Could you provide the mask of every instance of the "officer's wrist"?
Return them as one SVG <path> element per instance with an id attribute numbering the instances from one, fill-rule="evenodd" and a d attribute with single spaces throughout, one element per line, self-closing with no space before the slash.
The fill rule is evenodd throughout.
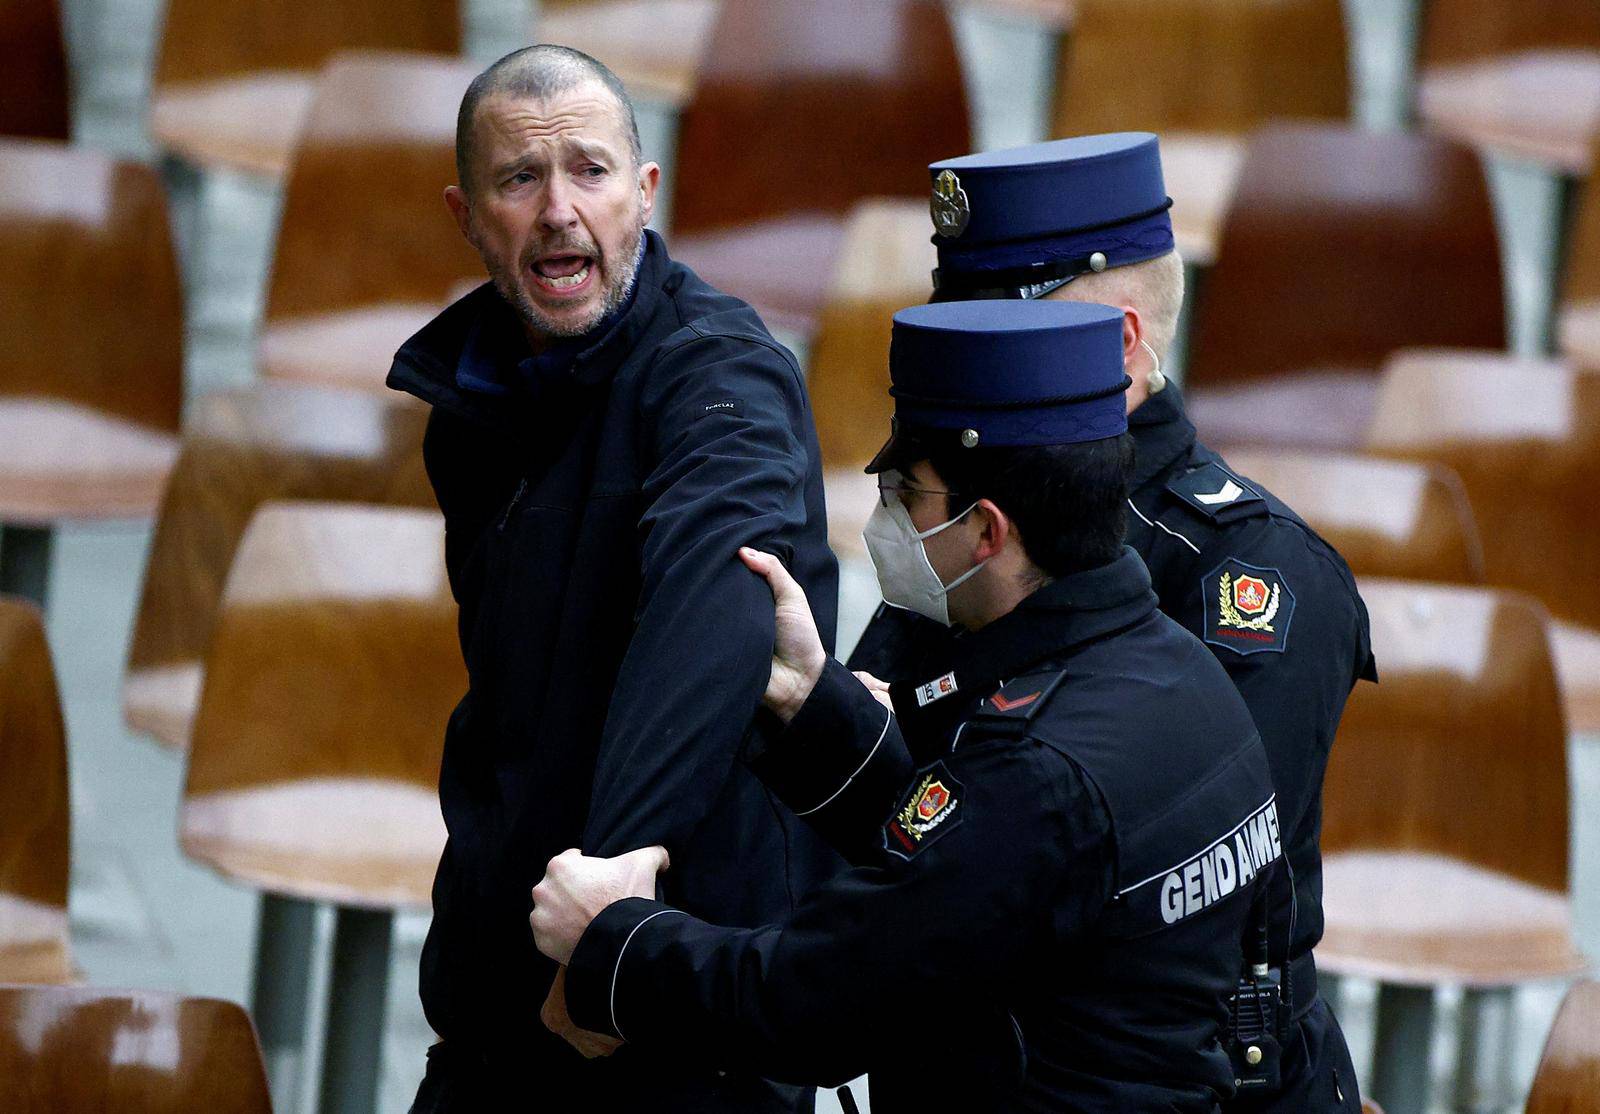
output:
<path id="1" fill-rule="evenodd" d="M 806 663 L 803 667 L 787 669 L 782 683 L 775 694 L 770 692 L 763 705 L 787 726 L 800 711 L 814 691 L 828 661 L 826 654 L 821 654 L 812 662 Z"/>

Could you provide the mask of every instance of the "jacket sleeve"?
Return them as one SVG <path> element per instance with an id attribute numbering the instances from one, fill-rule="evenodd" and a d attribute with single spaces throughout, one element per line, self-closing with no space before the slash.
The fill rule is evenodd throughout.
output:
<path id="1" fill-rule="evenodd" d="M 568 1006 L 576 1024 L 694 1062 L 739 1066 L 774 1078 L 839 1083 L 894 1055 L 894 1046 L 928 1040 L 922 1027 L 904 1023 L 929 1001 L 996 1000 L 1025 975 L 1027 959 L 1059 946 L 1061 931 L 1081 930 L 1110 897 L 1109 821 L 1076 769 L 1042 746 L 964 743 L 964 756 L 932 767 L 954 800 L 942 827 L 925 829 L 924 844 L 895 866 L 855 868 L 808 896 L 787 923 L 752 929 L 718 928 L 656 902 L 631 898 L 605 908 L 580 940 L 567 977 Z M 911 785 L 908 800 L 919 792 L 926 770 Z M 1064 919 L 1064 904 L 1078 911 Z"/>
<path id="2" fill-rule="evenodd" d="M 1330 555 L 1302 531 L 1264 517 L 1246 533 L 1223 537 L 1196 562 L 1203 570 L 1171 610 L 1171 616 L 1203 640 L 1226 669 L 1250 711 L 1266 749 L 1277 794 L 1280 825 L 1293 840 L 1308 826 L 1320 826 L 1320 803 L 1324 771 L 1345 703 L 1356 680 L 1371 675 L 1371 651 L 1365 609 L 1350 580 Z M 1219 633 L 1216 609 L 1207 606 L 1218 592 L 1217 574 L 1229 561 L 1241 559 L 1268 570 L 1295 599 L 1288 626 L 1278 619 L 1277 645 L 1268 650 L 1243 652 Z"/>
<path id="3" fill-rule="evenodd" d="M 589 854 L 612 855 L 656 842 L 678 848 L 702 820 L 724 784 L 749 729 L 769 674 L 775 626 L 773 601 L 767 584 L 739 561 L 737 549 L 748 544 L 775 553 L 787 562 L 808 522 L 802 486 L 809 462 L 803 432 L 809 417 L 798 369 L 781 349 L 751 340 L 708 335 L 683 342 L 659 356 L 642 396 L 644 452 L 653 465 L 644 483 L 645 508 L 639 524 L 642 563 L 635 629 L 618 674 L 599 748 L 582 848 Z"/>
<path id="4" fill-rule="evenodd" d="M 752 770 L 786 807 L 801 818 L 849 862 L 858 866 L 883 860 L 882 826 L 914 770 L 895 715 L 877 701 L 841 662 L 830 658 L 814 690 L 788 726 L 761 732 L 748 758 Z"/>

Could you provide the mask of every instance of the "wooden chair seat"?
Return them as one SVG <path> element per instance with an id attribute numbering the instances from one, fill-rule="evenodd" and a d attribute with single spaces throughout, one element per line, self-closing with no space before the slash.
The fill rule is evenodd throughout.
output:
<path id="1" fill-rule="evenodd" d="M 534 24 L 535 41 L 561 43 L 603 60 L 623 80 L 633 97 L 679 107 L 690 100 L 720 6 L 719 0 L 596 0 L 584 3 L 544 5 Z"/>
<path id="2" fill-rule="evenodd" d="M 1229 465 L 1284 500 L 1342 555 L 1357 576 L 1377 576 L 1462 583 L 1481 583 L 1484 577 L 1482 546 L 1460 478 L 1444 466 L 1385 460 L 1351 454 L 1240 450 L 1226 454 Z"/>
<path id="3" fill-rule="evenodd" d="M 1593 370 L 1600 370 L 1600 299 L 1571 300 L 1558 310 L 1558 337 L 1560 350 L 1567 355 L 1579 366 Z M 1600 209 L 1600 201 L 1595 206 Z"/>
<path id="4" fill-rule="evenodd" d="M 246 885 L 307 900 L 359 907 L 427 909 L 432 882 L 447 838 L 435 790 L 414 784 L 377 778 L 314 778 L 197 795 L 184 802 L 180 836 L 185 854 Z"/>
<path id="5" fill-rule="evenodd" d="M 1600 982 L 1583 981 L 1573 985 L 1566 995 L 1547 1039 L 1525 1108 L 1525 1114 L 1597 1114 L 1600 1110 Z"/>
<path id="6" fill-rule="evenodd" d="M 165 87 L 151 94 L 150 133 L 162 147 L 197 165 L 222 167 L 277 179 L 284 175 L 312 105 L 316 74 L 305 71 L 269 71 Z"/>
<path id="7" fill-rule="evenodd" d="M 1534 162 L 1551 165 L 1570 175 L 1583 176 L 1588 173 L 1592 143 L 1600 130 L 1600 51 L 1568 49 L 1532 51 L 1432 68 L 1422 73 L 1419 84 L 1419 113 L 1428 125 L 1473 145 Z"/>
<path id="8" fill-rule="evenodd" d="M 361 307 L 344 311 L 280 318 L 264 325 L 258 341 L 257 364 L 259 373 L 270 378 L 374 390 L 384 389 L 384 381 L 396 350 L 444 307 L 440 303 L 394 302 Z"/>
<path id="9" fill-rule="evenodd" d="M 187 748 L 204 681 L 204 666 L 199 659 L 169 665 L 130 669 L 125 677 L 122 692 L 123 720 L 128 727 L 165 745 L 179 749 Z"/>
<path id="10" fill-rule="evenodd" d="M 67 1111 L 136 1111 L 140 1114 L 195 1114 L 202 1111 L 226 1111 L 230 1114 L 272 1114 L 260 1049 L 249 1017 L 237 1003 L 146 991 L 126 992 L 77 987 L 0 986 L 0 1108 L 12 1114 L 56 1114 Z"/>
<path id="11" fill-rule="evenodd" d="M 1317 948 L 1317 965 L 1331 972 L 1406 985 L 1458 982 L 1476 986 L 1495 986 L 1570 975 L 1585 969 L 1588 963 L 1574 946 L 1570 907 L 1565 894 L 1547 890 L 1445 856 L 1402 852 L 1367 852 L 1326 855 L 1323 864 L 1325 932 Z"/>
<path id="12" fill-rule="evenodd" d="M 70 811 L 65 727 L 40 613 L 36 606 L 8 597 L 0 597 L 0 982 L 66 982 L 72 978 L 67 911 L 70 844 Z"/>
<path id="13" fill-rule="evenodd" d="M 219 611 L 193 736 L 179 827 L 185 854 L 229 877 L 272 893 L 348 907 L 424 907 L 445 835 L 435 796 L 444 724 L 467 685 L 455 634 L 456 611 L 444 571 L 442 518 L 434 511 L 322 503 L 269 503 L 258 510 L 238 548 Z"/>
<path id="14" fill-rule="evenodd" d="M 1232 134 L 1173 131 L 1160 134 L 1162 169 L 1168 194 L 1174 199 L 1171 214 L 1176 245 L 1186 262 L 1202 267 L 1214 262 L 1220 230 L 1237 185 L 1247 149 L 1244 137 Z"/>
<path id="15" fill-rule="evenodd" d="M 756 308 L 770 328 L 807 336 L 815 329 L 828 289 L 816 276 L 832 274 L 843 237 L 844 219 L 832 213 L 791 213 L 735 228 L 693 235 L 675 235 L 668 246 L 672 255 L 717 288 L 748 301 Z"/>
<path id="16" fill-rule="evenodd" d="M 147 517 L 155 511 L 179 448 L 176 436 L 74 403 L 44 398 L 0 398 L 0 520 L 39 523 L 78 518 Z"/>
<path id="17" fill-rule="evenodd" d="M 1321 370 L 1283 373 L 1269 380 L 1252 380 L 1213 386 L 1198 385 L 1185 393 L 1188 412 L 1205 442 L 1217 446 L 1280 445 L 1295 449 L 1342 450 L 1362 443 L 1373 416 L 1378 392 L 1377 379 L 1368 371 Z"/>

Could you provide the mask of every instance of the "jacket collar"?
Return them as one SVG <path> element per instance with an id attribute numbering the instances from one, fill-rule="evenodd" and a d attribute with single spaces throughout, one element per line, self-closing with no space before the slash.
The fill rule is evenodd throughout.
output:
<path id="1" fill-rule="evenodd" d="M 1151 396 L 1129 416 L 1129 426 L 1136 448 L 1135 466 L 1130 484 L 1130 490 L 1136 492 L 1163 474 L 1180 458 L 1188 453 L 1196 441 L 1196 429 L 1186 415 L 1181 392 L 1176 385 L 1170 383 L 1164 390 Z"/>
<path id="2" fill-rule="evenodd" d="M 951 692 L 961 692 L 963 699 L 935 703 L 917 699 L 917 691 L 939 677 L 920 677 L 890 686 L 897 713 L 918 726 L 914 730 L 936 730 L 939 721 L 959 719 L 972 699 L 988 697 L 1000 684 L 1025 673 L 1031 667 L 1064 657 L 1078 648 L 1130 626 L 1156 611 L 1157 601 L 1146 566 L 1134 550 L 1125 546 L 1120 556 L 1107 565 L 1054 580 L 1024 599 L 1014 610 L 977 631 L 963 635 L 954 642 Z"/>
<path id="3" fill-rule="evenodd" d="M 579 385 L 594 386 L 608 381 L 625 362 L 650 324 L 662 299 L 676 288 L 674 269 L 661 237 L 647 228 L 634 290 L 623 309 L 589 335 L 559 349 L 556 361 L 532 357 L 521 338 L 515 315 L 490 283 L 483 284 L 443 311 L 400 347 L 387 380 L 389 387 L 411 393 L 431 404 L 490 425 L 507 425 L 525 408 L 529 399 L 510 388 L 522 364 L 528 372 L 546 371 Z M 574 352 L 570 344 L 585 345 Z"/>

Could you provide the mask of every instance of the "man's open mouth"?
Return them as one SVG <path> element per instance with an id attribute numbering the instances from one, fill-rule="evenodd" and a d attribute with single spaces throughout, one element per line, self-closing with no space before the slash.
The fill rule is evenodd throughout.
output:
<path id="1" fill-rule="evenodd" d="M 536 260 L 530 268 L 538 285 L 556 293 L 565 294 L 575 292 L 586 285 L 592 273 L 594 261 L 590 256 L 574 254 L 558 254 Z"/>

